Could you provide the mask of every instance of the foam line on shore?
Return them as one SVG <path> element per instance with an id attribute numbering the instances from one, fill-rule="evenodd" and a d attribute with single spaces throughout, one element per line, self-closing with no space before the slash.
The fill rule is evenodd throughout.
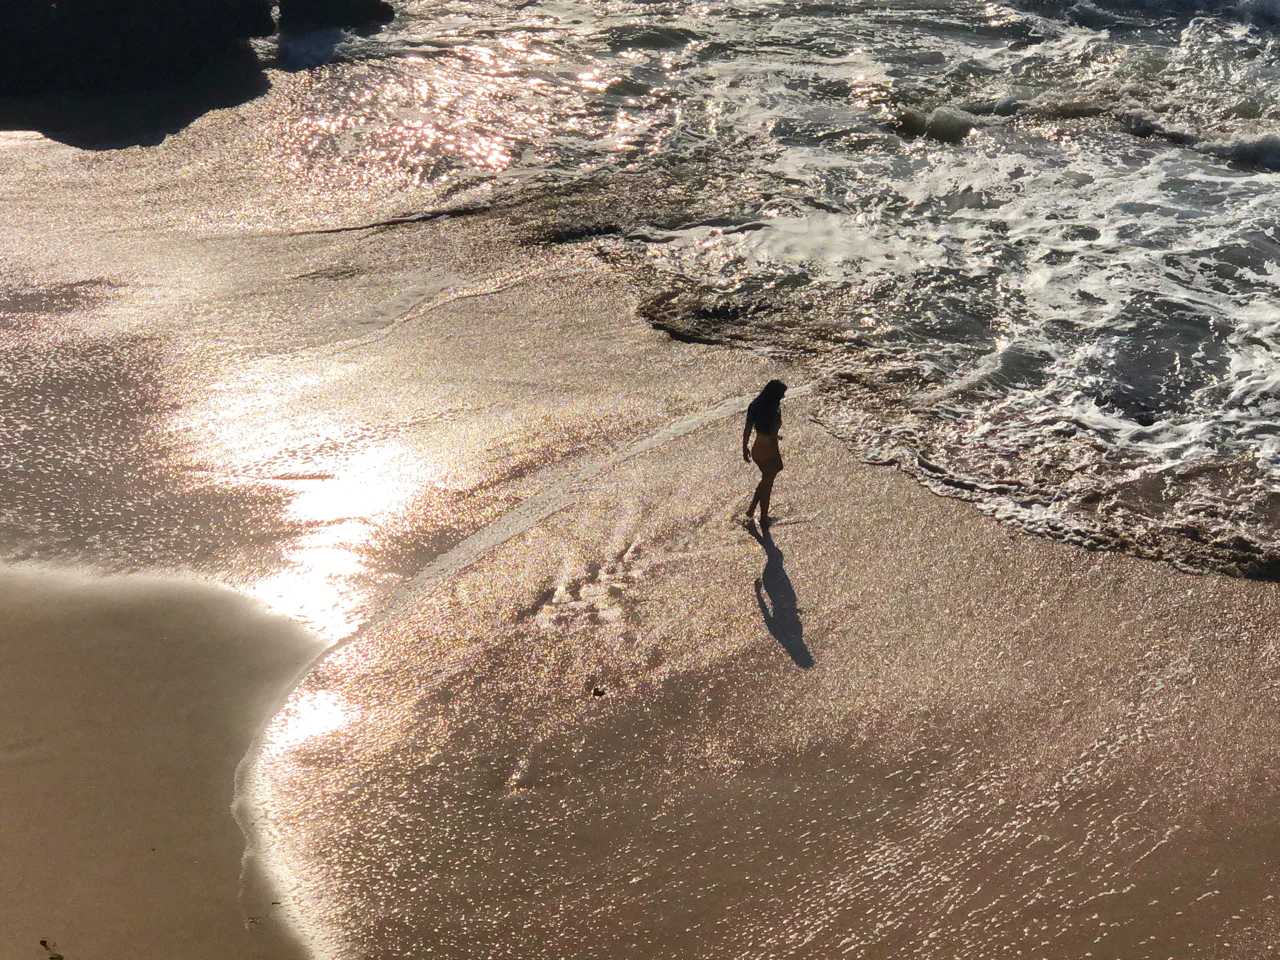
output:
<path id="1" fill-rule="evenodd" d="M 230 955 L 265 960 L 296 955 L 287 932 L 265 916 L 245 929 L 237 899 L 244 840 L 231 814 L 233 773 L 320 644 L 316 636 L 227 587 L 185 576 L 102 575 L 90 570 L 0 564 L 0 701 L 3 705 L 0 748 L 0 805 L 7 811 L 6 875 L 0 882 L 0 955 L 27 955 L 44 937 L 71 956 L 121 956 L 138 938 L 138 916 L 146 916 L 147 937 L 188 960 L 212 960 Z"/>

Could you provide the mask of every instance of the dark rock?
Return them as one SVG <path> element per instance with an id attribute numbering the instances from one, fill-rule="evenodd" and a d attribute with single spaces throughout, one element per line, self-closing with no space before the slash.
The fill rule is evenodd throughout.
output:
<path id="1" fill-rule="evenodd" d="M 894 128 L 898 135 L 904 138 L 914 138 L 924 134 L 928 124 L 928 116 L 913 108 L 903 108 L 895 119 Z"/>
<path id="2" fill-rule="evenodd" d="M 0 97 L 0 130 L 17 129 L 38 131 L 52 139 L 84 149 L 115 149 L 132 146 L 157 144 L 211 110 L 237 106 L 265 93 L 270 85 L 255 52 L 243 42 L 185 77 L 173 77 L 166 82 L 123 89 L 101 85 L 85 88 L 50 88 L 40 93 L 14 97 Z"/>
<path id="3" fill-rule="evenodd" d="M 189 0 L 161 4 L 150 0 L 18 0 L 17 9 L 0 13 L 0 95 L 18 95 L 67 90 L 138 89 L 156 87 L 193 73 L 251 37 L 270 35 L 274 30 L 270 0 Z"/>
<path id="4" fill-rule="evenodd" d="M 940 141 L 950 143 L 960 143 L 979 123 L 978 118 L 968 112 L 954 107 L 944 106 L 936 109 L 929 115 L 925 131 L 927 136 Z"/>
<path id="5" fill-rule="evenodd" d="M 280 0 L 280 25 L 282 32 L 297 32 L 328 27 L 354 27 L 378 25 L 388 23 L 394 18 L 395 12 L 392 6 L 384 0 Z"/>
<path id="6" fill-rule="evenodd" d="M 592 697 L 603 697 L 605 694 L 605 690 L 600 687 L 592 687 Z"/>

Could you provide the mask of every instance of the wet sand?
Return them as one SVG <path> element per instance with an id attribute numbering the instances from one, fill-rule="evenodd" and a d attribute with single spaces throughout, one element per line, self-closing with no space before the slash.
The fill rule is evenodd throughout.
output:
<path id="1" fill-rule="evenodd" d="M 719 420 L 585 481 L 567 508 L 513 536 L 458 574 L 422 584 L 397 617 L 340 648 L 303 683 L 294 703 L 325 703 L 342 717 L 336 727 L 265 762 L 258 772 L 311 937 L 331 956 L 587 956 L 1254 957 L 1275 951 L 1277 672 L 1274 589 L 1264 584 L 1182 574 L 1152 563 L 1027 539 L 882 469 L 866 467 L 804 418 L 806 403 L 790 403 L 776 525 L 762 543 L 740 520 L 754 474 L 735 455 L 737 419 Z"/>
<path id="2" fill-rule="evenodd" d="M 746 356 L 672 355 L 665 337 L 634 321 L 627 285 L 583 253 L 520 249 L 502 240 L 503 225 L 330 236 L 288 235 L 256 223 L 228 231 L 228 201 L 217 178 L 195 183 L 175 169 L 241 121 L 213 115 L 206 125 L 153 151 L 92 156 L 21 133 L 6 138 L 13 160 L 2 234 L 7 271 L 0 301 L 0 365 L 7 385 L 0 516 L 2 651 L 5 663 L 3 764 L 6 814 L 0 954 L 39 953 L 42 939 L 68 957 L 129 955 L 140 947 L 187 956 L 292 956 L 277 906 L 295 906 L 289 890 L 240 887 L 245 841 L 234 817 L 251 828 L 258 811 L 235 800 L 238 766 L 298 672 L 321 648 L 353 630 L 431 559 L 521 504 L 576 463 L 608 458 L 613 447 L 749 388 L 759 363 Z M 167 207 L 144 202 L 149 189 L 177 179 Z M 341 209 L 351 219 L 376 219 L 383 210 Z M 48 186 L 44 194 L 17 189 L 36 176 Z"/>
<path id="3" fill-rule="evenodd" d="M 291 192 L 245 162 L 255 143 L 236 139 L 269 103 L 214 117 L 156 151 L 92 158 L 16 138 L 17 176 L 43 175 L 52 200 L 9 187 L 4 254 L 23 291 L 101 280 L 73 311 L 28 292 L 5 332 L 5 360 L 21 388 L 6 413 L 48 441 L 6 476 L 5 557 L 81 566 L 76 574 L 5 571 L 3 775 L 7 829 L 0 878 L 0 954 L 33 955 L 47 938 L 69 959 L 147 951 L 186 957 L 285 955 L 260 939 L 287 914 L 319 957 L 451 957 L 1262 957 L 1276 950 L 1277 661 L 1275 588 L 1029 539 L 858 458 L 809 421 L 810 399 L 788 400 L 772 539 L 754 536 L 739 519 L 756 478 L 739 454 L 741 399 L 770 377 L 804 378 L 772 359 L 673 342 L 634 319 L 639 292 L 580 247 L 530 248 L 497 216 L 330 237 L 274 236 Z M 238 762 L 313 649 L 364 624 L 291 694 L 244 773 L 241 818 L 264 848 L 244 903 L 236 907 L 241 840 L 230 810 Z M 246 168 L 240 194 L 183 166 L 214 142 Z M 316 641 L 223 591 L 191 584 L 190 573 L 223 581 L 312 627 Z M 355 222 L 391 213 L 376 199 L 360 209 L 316 203 Z M 103 579 L 101 571 L 147 574 L 144 582 Z M 84 383 L 125 399 L 108 407 Z M 63 362 L 81 378 L 45 376 Z M 144 202 L 166 186 L 167 206 Z"/>

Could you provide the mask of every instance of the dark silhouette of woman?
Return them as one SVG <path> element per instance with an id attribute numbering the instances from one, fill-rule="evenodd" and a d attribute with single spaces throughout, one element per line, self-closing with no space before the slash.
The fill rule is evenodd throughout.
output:
<path id="1" fill-rule="evenodd" d="M 778 441 L 778 435 L 781 425 L 781 401 L 787 389 L 786 384 L 776 379 L 769 381 L 748 407 L 742 440 L 743 461 L 754 460 L 762 475 L 746 513 L 749 518 L 759 503 L 760 509 L 760 522 L 762 526 L 769 524 L 769 506 L 774 480 L 783 467 Z M 748 443 L 754 429 L 756 438 L 749 448 Z"/>

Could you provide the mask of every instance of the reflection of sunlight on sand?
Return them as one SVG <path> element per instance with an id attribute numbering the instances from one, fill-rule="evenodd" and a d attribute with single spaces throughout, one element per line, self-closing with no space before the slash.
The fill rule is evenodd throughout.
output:
<path id="1" fill-rule="evenodd" d="M 312 527 L 288 552 L 284 568 L 250 586 L 249 593 L 278 612 L 300 620 L 331 643 L 348 636 L 359 624 L 363 598 L 358 581 L 365 568 L 359 551 L 385 519 L 406 505 L 417 490 L 439 478 L 439 467 L 424 463 L 405 446 L 393 443 L 367 449 L 314 479 L 282 481 L 298 491 L 289 506 L 289 517 Z"/>
<path id="2" fill-rule="evenodd" d="M 264 749 L 268 756 L 277 757 L 314 738 L 336 731 L 357 717 L 358 711 L 338 694 L 330 690 L 318 690 L 295 695 L 274 718 L 267 730 Z"/>
<path id="3" fill-rule="evenodd" d="M 201 436 L 201 459 L 227 483 L 272 487 L 288 495 L 282 519 L 296 532 L 281 544 L 264 543 L 268 558 L 277 557 L 263 578 L 239 584 L 241 589 L 279 613 L 302 622 L 329 645 L 343 639 L 360 627 L 373 575 L 366 569 L 365 552 L 372 538 L 426 488 L 443 484 L 444 470 L 403 440 L 309 404 L 309 397 L 324 381 L 311 372 L 292 370 L 288 360 L 241 372 L 235 379 L 217 384 L 205 409 L 189 412 L 182 426 Z M 296 410 L 296 414 L 282 417 L 281 410 Z"/>
<path id="4" fill-rule="evenodd" d="M 353 550 L 363 538 L 366 525 L 358 521 L 322 529 L 301 539 L 288 554 L 288 566 L 254 583 L 247 592 L 274 610 L 301 621 L 330 642 L 343 638 L 352 632 L 358 624 L 356 613 L 360 598 L 353 582 L 363 569 L 363 563 Z M 342 535 L 348 530 L 357 531 L 358 535 L 347 538 Z"/>
<path id="5" fill-rule="evenodd" d="M 386 443 L 364 450 L 338 466 L 331 478 L 301 481 L 298 485 L 299 494 L 290 503 L 290 516 L 301 521 L 328 524 L 382 516 L 402 506 L 422 483 L 433 481 L 439 471 L 420 463 L 408 447 L 395 443 Z"/>

